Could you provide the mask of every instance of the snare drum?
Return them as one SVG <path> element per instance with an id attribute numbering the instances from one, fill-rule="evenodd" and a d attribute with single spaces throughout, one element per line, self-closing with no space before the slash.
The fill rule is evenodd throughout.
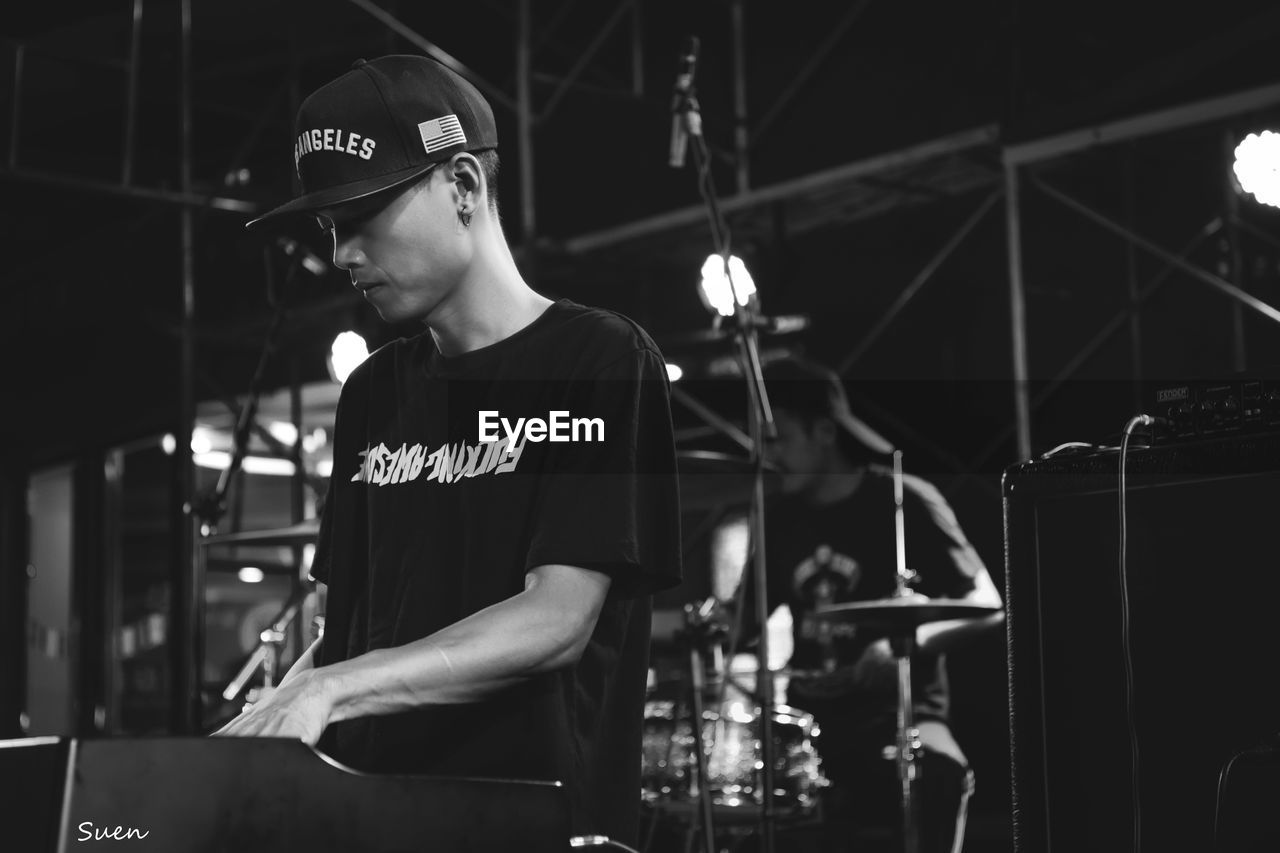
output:
<path id="1" fill-rule="evenodd" d="M 734 702 L 722 713 L 704 711 L 704 736 L 712 803 L 719 812 L 758 812 L 761 799 L 760 781 L 762 765 L 759 716 Z M 689 717 L 684 713 L 677 721 L 675 701 L 651 701 L 646 704 L 642 756 L 642 800 L 670 809 L 697 809 L 699 796 L 695 744 Z M 813 739 L 819 733 L 811 715 L 785 706 L 778 706 L 773 715 L 775 807 L 781 813 L 806 814 L 816 805 L 818 792 L 826 783 Z"/>

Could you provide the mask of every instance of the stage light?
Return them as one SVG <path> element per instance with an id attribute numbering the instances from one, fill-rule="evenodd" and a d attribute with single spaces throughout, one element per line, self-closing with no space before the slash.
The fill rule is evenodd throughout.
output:
<path id="1" fill-rule="evenodd" d="M 247 456 L 242 459 L 241 466 L 242 471 L 249 474 L 276 476 L 292 476 L 296 469 L 294 463 L 288 459 L 254 456 Z M 222 451 L 210 451 L 193 454 L 193 460 L 196 466 L 217 470 L 227 469 L 231 461 L 231 453 Z"/>
<path id="2" fill-rule="evenodd" d="M 268 432 L 278 441 L 286 447 L 293 447 L 298 438 L 298 432 L 296 427 L 292 423 L 281 421 L 273 421 L 267 427 Z"/>
<path id="3" fill-rule="evenodd" d="M 672 363 L 667 363 L 665 365 L 668 376 L 670 382 L 675 382 L 681 379 L 683 375 L 683 371 L 681 367 Z"/>
<path id="4" fill-rule="evenodd" d="M 238 572 L 238 577 L 240 581 L 247 583 L 259 583 L 264 579 L 265 575 L 263 571 L 257 567 L 248 566 L 241 568 Z"/>
<path id="5" fill-rule="evenodd" d="M 166 456 L 172 456 L 176 451 L 177 439 L 172 433 L 166 433 L 161 440 L 161 446 L 162 450 Z"/>
<path id="6" fill-rule="evenodd" d="M 329 357 L 327 361 L 331 378 L 342 384 L 350 374 L 369 354 L 365 340 L 358 334 L 352 331 L 341 332 L 334 340 Z"/>
<path id="7" fill-rule="evenodd" d="M 304 452 L 310 454 L 315 452 L 326 445 L 327 441 L 327 433 L 323 427 L 316 427 L 312 432 L 303 436 L 302 440 L 302 444 Z"/>
<path id="8" fill-rule="evenodd" d="M 316 473 L 319 477 L 326 478 L 331 477 L 333 465 L 332 459 L 321 459 L 316 464 Z"/>
<path id="9" fill-rule="evenodd" d="M 699 292 L 705 306 L 710 310 L 714 310 L 721 316 L 728 317 L 734 315 L 735 311 L 733 293 L 736 288 L 738 305 L 746 306 L 756 290 L 753 280 L 741 259 L 731 255 L 728 264 L 733 286 L 725 273 L 725 263 L 720 255 L 713 254 L 709 256 L 702 266 L 701 273 L 702 277 Z"/>
<path id="10" fill-rule="evenodd" d="M 198 456 L 210 453 L 213 449 L 213 432 L 204 426 L 195 426 L 192 432 L 190 446 L 192 453 Z"/>
<path id="11" fill-rule="evenodd" d="M 1258 202 L 1272 206 L 1280 207 L 1280 134 L 1270 131 L 1259 133 L 1250 133 L 1236 146 L 1233 170 L 1242 191 L 1253 195 Z"/>
<path id="12" fill-rule="evenodd" d="M 242 468 L 245 473 L 274 476 L 293 476 L 296 470 L 295 464 L 290 460 L 270 457 L 246 456 L 242 461 Z"/>

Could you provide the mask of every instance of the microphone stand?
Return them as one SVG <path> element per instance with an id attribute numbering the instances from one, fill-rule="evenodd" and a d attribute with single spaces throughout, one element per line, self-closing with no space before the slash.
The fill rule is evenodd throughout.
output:
<path id="1" fill-rule="evenodd" d="M 764 440 L 777 436 L 761 367 L 758 340 L 758 327 L 753 296 L 748 306 L 741 305 L 729 266 L 731 242 L 729 229 L 721 210 L 710 169 L 710 155 L 703 135 L 698 105 L 691 85 L 677 86 L 673 108 L 692 148 L 700 192 L 706 204 L 716 253 L 722 258 L 726 277 L 734 296 L 733 331 L 749 396 L 748 417 L 754 479 L 750 517 L 751 550 L 753 554 L 751 581 L 756 587 L 756 619 L 759 630 L 757 649 L 756 696 L 760 708 L 761 790 L 760 836 L 762 853 L 775 853 L 774 814 L 775 741 L 773 737 L 774 685 L 769 663 L 767 576 L 765 559 Z M 695 732 L 703 729 L 699 719 L 695 724 Z M 701 738 L 695 742 L 702 749 Z"/>
<path id="2" fill-rule="evenodd" d="M 249 437 L 255 422 L 266 367 L 276 348 L 276 341 L 289 307 L 299 266 L 306 266 L 306 261 L 295 258 L 289 267 L 280 295 L 276 298 L 272 317 L 255 370 L 250 382 L 245 405 L 240 409 L 233 433 L 233 451 L 227 467 L 221 471 L 214 487 L 205 494 L 197 496 L 184 507 L 187 514 L 195 517 L 201 524 L 201 532 L 206 535 L 215 532 L 226 510 L 226 498 L 233 479 L 240 470 L 244 459 L 248 454 Z M 286 248 L 286 253 L 292 255 L 292 251 Z"/>

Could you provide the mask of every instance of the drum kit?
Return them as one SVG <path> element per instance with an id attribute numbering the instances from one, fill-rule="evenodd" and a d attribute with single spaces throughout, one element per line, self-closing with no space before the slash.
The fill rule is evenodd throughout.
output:
<path id="1" fill-rule="evenodd" d="M 724 672 L 722 640 L 730 633 L 724 609 L 715 598 L 684 605 L 684 626 L 674 634 L 687 655 L 678 679 L 651 687 L 644 715 L 641 798 L 654 822 L 667 821 L 686 829 L 686 850 L 700 834 L 704 853 L 715 851 L 716 828 L 761 832 L 762 850 L 769 850 L 775 823 L 818 820 L 823 788 L 828 787 L 818 749 L 819 723 L 806 711 L 773 701 L 772 685 L 780 676 L 803 673 L 766 668 L 764 656 L 757 656 L 753 682 L 747 694 L 735 690 L 735 698 L 726 702 L 727 687 L 735 683 L 734 675 Z M 918 627 L 927 623 L 987 617 L 999 609 L 962 600 L 929 598 L 910 589 L 914 575 L 905 566 L 901 451 L 893 451 L 895 513 L 898 563 L 894 593 L 887 598 L 819 605 L 813 616 L 827 626 L 848 626 L 888 638 L 897 669 L 896 744 L 885 754 L 893 756 L 899 788 L 901 845 L 905 853 L 918 853 L 921 835 L 917 787 L 919 742 L 913 712 L 911 669 Z M 701 470 L 707 468 L 707 453 L 688 458 Z M 722 472 L 733 467 L 727 458 L 713 466 Z M 753 582 L 744 573 L 743 584 Z"/>

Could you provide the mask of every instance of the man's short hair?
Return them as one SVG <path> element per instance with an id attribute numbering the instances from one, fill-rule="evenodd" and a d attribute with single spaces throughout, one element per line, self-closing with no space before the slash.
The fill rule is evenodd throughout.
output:
<path id="1" fill-rule="evenodd" d="M 500 165 L 500 159 L 496 149 L 487 149 L 474 154 L 481 167 L 485 180 L 488 196 L 488 206 L 495 216 L 499 214 L 498 191 L 497 181 Z"/>

